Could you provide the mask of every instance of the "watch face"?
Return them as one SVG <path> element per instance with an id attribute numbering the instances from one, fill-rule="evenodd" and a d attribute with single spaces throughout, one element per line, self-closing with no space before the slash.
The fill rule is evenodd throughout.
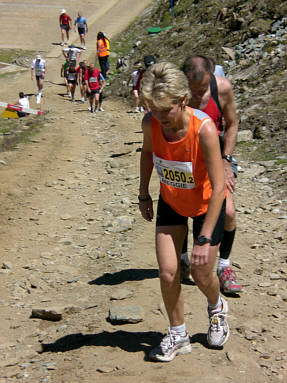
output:
<path id="1" fill-rule="evenodd" d="M 202 235 L 198 237 L 198 241 L 200 245 L 203 245 L 207 243 L 210 243 L 211 241 L 210 239 Z"/>
<path id="2" fill-rule="evenodd" d="M 225 155 L 222 157 L 228 161 L 228 162 L 232 162 L 232 156 L 228 154 L 229 155 Z"/>

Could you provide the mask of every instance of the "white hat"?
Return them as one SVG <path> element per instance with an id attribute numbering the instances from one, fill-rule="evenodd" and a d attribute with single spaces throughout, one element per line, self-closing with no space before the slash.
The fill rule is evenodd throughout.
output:
<path id="1" fill-rule="evenodd" d="M 37 54 L 36 57 L 37 60 L 41 60 L 41 55 L 39 54 Z"/>
<path id="2" fill-rule="evenodd" d="M 61 10 L 61 14 L 65 14 L 67 12 L 65 11 L 67 10 L 63 9 Z"/>

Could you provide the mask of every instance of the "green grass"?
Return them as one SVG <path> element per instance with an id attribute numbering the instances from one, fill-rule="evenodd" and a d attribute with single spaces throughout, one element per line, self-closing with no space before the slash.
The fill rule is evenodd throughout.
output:
<path id="1" fill-rule="evenodd" d="M 0 79 L 9 77 L 10 76 L 14 75 L 20 72 L 16 71 L 11 71 L 13 72 L 8 72 L 1 74 L 0 75 Z"/>
<path id="2" fill-rule="evenodd" d="M 276 160 L 276 165 L 278 165 L 287 164 L 287 159 L 280 159 Z"/>
<path id="3" fill-rule="evenodd" d="M 20 57 L 25 57 L 32 58 L 35 54 L 35 52 L 33 51 L 26 51 L 19 49 L 0 49 L 0 62 L 11 63 L 15 62 L 13 61 Z"/>
<path id="4" fill-rule="evenodd" d="M 278 153 L 275 149 L 276 148 L 271 148 L 269 144 L 265 142 L 263 142 L 256 140 L 258 141 L 246 142 L 241 142 L 237 143 L 236 148 L 240 151 L 244 152 L 244 154 L 249 160 L 256 161 L 263 161 L 276 160 Z"/>
<path id="5" fill-rule="evenodd" d="M 22 143 L 29 143 L 31 138 L 40 132 L 43 127 L 43 122 L 41 117 L 36 117 L 32 120 L 27 120 L 27 122 L 24 126 L 23 122 L 26 117 L 22 119 L 10 119 L 0 118 L 0 134 L 4 135 L 0 147 L 0 152 L 13 149 L 17 144 Z"/>

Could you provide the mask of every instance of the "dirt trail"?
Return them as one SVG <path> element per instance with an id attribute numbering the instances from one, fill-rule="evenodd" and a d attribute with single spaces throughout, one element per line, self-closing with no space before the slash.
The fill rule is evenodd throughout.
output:
<path id="1" fill-rule="evenodd" d="M 208 325 L 205 301 L 195 286 L 184 285 L 186 321 L 193 343 L 192 355 L 179 357 L 169 364 L 155 364 L 146 361 L 146 356 L 151 347 L 157 344 L 166 328 L 167 322 L 160 294 L 154 250 L 154 225 L 144 222 L 138 213 L 137 196 L 141 139 L 140 116 L 129 112 L 129 107 L 118 100 L 108 99 L 104 104 L 105 112 L 95 115 L 88 113 L 86 104 L 72 103 L 61 95 L 63 88 L 59 76 L 60 58 L 49 58 L 44 107 L 49 110 L 43 130 L 27 144 L 22 144 L 13 152 L 1 153 L 0 176 L 2 180 L 0 187 L 1 210 L 0 229 L 1 242 L 0 305 L 1 310 L 0 339 L 0 382 L 51 382 L 55 383 L 72 382 L 137 382 L 188 383 L 195 380 L 202 383 L 227 382 L 246 383 L 284 382 L 287 372 L 283 327 L 287 304 L 282 299 L 284 278 L 268 284 L 263 276 L 266 270 L 276 273 L 280 267 L 279 260 L 266 261 L 261 275 L 255 272 L 263 263 L 260 246 L 250 251 L 250 246 L 261 239 L 259 232 L 254 239 L 254 228 L 246 217 L 246 205 L 254 206 L 258 203 L 253 196 L 251 178 L 246 177 L 239 182 L 236 205 L 242 209 L 233 257 L 246 291 L 240 298 L 229 298 L 231 337 L 223 350 L 211 350 L 206 346 L 205 335 Z M 138 2 L 122 0 L 109 2 L 114 6 L 90 27 L 89 38 L 102 28 L 111 36 L 124 27 L 149 1 Z M 143 321 L 136 324 L 113 324 L 106 320 L 112 307 L 135 305 L 143 310 Z M 9 84 L 1 82 L 0 96 L 13 100 L 20 89 L 33 92 L 35 86 L 27 73 L 9 79 Z M 45 307 L 64 314 L 59 323 L 30 317 L 32 309 Z M 253 217 L 276 224 L 275 218 L 267 211 L 253 211 Z M 91 8 L 91 2 L 71 2 L 75 11 L 80 5 L 85 15 Z M 158 191 L 158 181 L 154 176 L 151 191 L 156 201 Z M 278 260 L 282 254 L 282 249 L 277 246 Z M 67 0 L 61 7 L 69 9 Z M 259 190 L 257 196 L 264 196 L 264 192 Z M 279 292 L 271 294 L 276 285 Z M 48 41 L 45 50 L 48 56 Z M 48 24 L 44 23 L 48 35 Z M 265 237 L 269 236 L 266 226 Z M 90 39 L 88 49 L 93 45 Z M 57 6 L 54 0 L 50 5 Z"/>

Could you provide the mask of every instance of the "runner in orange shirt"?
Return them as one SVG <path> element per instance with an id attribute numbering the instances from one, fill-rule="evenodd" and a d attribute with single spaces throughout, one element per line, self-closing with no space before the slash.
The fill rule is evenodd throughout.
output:
<path id="1" fill-rule="evenodd" d="M 145 115 L 142 123 L 144 138 L 141 154 L 139 198 L 139 208 L 144 219 L 150 222 L 153 218 L 153 210 L 152 199 L 149 193 L 149 183 L 154 166 L 160 178 L 160 193 L 157 210 L 156 227 L 156 249 L 161 289 L 163 299 L 170 323 L 168 333 L 157 347 L 150 352 L 150 359 L 160 361 L 171 361 L 176 355 L 190 353 L 191 347 L 184 320 L 183 296 L 180 281 L 180 263 L 182 244 L 185 237 L 188 217 L 193 217 L 193 228 L 194 244 L 191 255 L 192 275 L 195 282 L 208 301 L 209 326 L 207 339 L 210 346 L 217 347 L 224 345 L 229 336 L 229 329 L 226 319 L 228 308 L 227 302 L 219 295 L 219 280 L 213 270 L 219 245 L 224 232 L 226 187 L 218 137 L 214 123 L 205 113 L 187 106 L 190 94 L 186 76 L 172 63 L 159 63 L 151 66 L 143 76 L 141 87 L 141 96 L 151 112 Z"/>

